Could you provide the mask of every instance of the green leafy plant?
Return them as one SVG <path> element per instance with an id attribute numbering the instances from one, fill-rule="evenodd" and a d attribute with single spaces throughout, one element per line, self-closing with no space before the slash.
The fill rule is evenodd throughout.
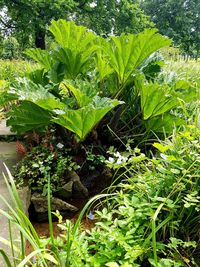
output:
<path id="1" fill-rule="evenodd" d="M 150 159 L 140 155 L 138 148 L 132 153 L 130 149 L 123 155 L 118 152 L 113 152 L 113 157 L 109 159 L 110 165 L 114 164 L 115 170 L 122 169 L 121 176 L 122 182 L 114 188 L 118 192 L 113 199 L 104 204 L 103 210 L 97 211 L 94 215 L 97 221 L 96 226 L 92 229 L 81 236 L 74 248 L 76 255 L 74 255 L 74 265 L 79 264 L 79 266 L 101 266 L 105 265 L 112 266 L 121 266 L 129 264 L 131 266 L 140 266 L 148 262 L 153 266 L 185 266 L 189 264 L 192 266 L 198 266 L 199 262 L 198 254 L 199 248 L 199 238 L 198 234 L 199 222 L 199 198 L 197 192 L 199 192 L 199 179 L 200 175 L 198 166 L 199 164 L 199 129 L 189 125 L 183 132 L 175 133 L 172 139 L 168 139 L 163 143 L 155 143 L 155 147 L 161 152 L 158 157 Z"/>
<path id="2" fill-rule="evenodd" d="M 44 142 L 42 144 L 32 148 L 18 164 L 16 167 L 14 176 L 18 187 L 25 185 L 28 185 L 31 189 L 32 192 L 39 192 L 46 196 L 47 192 L 47 185 L 48 177 L 51 176 L 51 191 L 54 192 L 64 184 L 65 184 L 65 177 L 69 171 L 76 171 L 79 167 L 72 159 L 67 153 L 64 149 L 60 150 L 51 146 L 49 148 Z"/>
<path id="3" fill-rule="evenodd" d="M 75 133 L 79 137 L 81 141 L 83 141 L 88 133 L 97 125 L 106 114 L 116 106 L 120 104 L 120 101 L 116 100 L 112 100 L 107 98 L 101 98 L 97 96 L 93 99 L 93 102 L 89 104 L 88 105 L 76 110 L 67 110 L 64 114 L 58 115 L 55 119 L 51 120 L 62 126 Z"/>
<path id="4" fill-rule="evenodd" d="M 25 214 L 23 210 L 22 202 L 21 201 L 16 187 L 12 176 L 7 167 L 5 166 L 8 176 L 8 180 L 4 174 L 4 178 L 8 188 L 12 203 L 12 207 L 1 195 L 1 200 L 5 203 L 9 211 L 9 212 L 4 211 L 0 209 L 0 213 L 7 218 L 10 224 L 16 227 L 20 234 L 20 249 L 17 248 L 12 239 L 13 239 L 11 228 L 9 229 L 10 233 L 11 240 L 3 240 L 5 244 L 11 248 L 12 254 L 12 258 L 8 257 L 5 251 L 1 250 L 0 249 L 0 253 L 3 257 L 5 261 L 6 266 L 10 267 L 11 266 L 15 267 L 18 266 L 25 266 L 32 263 L 30 262 L 35 258 L 41 266 L 46 266 L 50 263 L 57 264 L 57 262 L 53 255 L 51 251 L 43 246 L 42 241 L 36 232 L 33 226 Z M 25 243 L 26 239 L 32 245 L 33 251 L 27 257 L 25 250 Z"/>
<path id="5" fill-rule="evenodd" d="M 123 34 L 120 36 L 115 37 L 111 37 L 110 40 L 102 40 L 102 46 L 104 57 L 108 64 L 109 64 L 113 71 L 117 76 L 118 83 L 118 87 L 116 87 L 116 94 L 117 96 L 121 94 L 126 85 L 132 81 L 134 76 L 138 73 L 142 64 L 147 60 L 149 56 L 162 47 L 170 45 L 170 40 L 162 36 L 155 31 L 157 30 L 147 29 L 142 33 L 135 35 L 130 34 L 128 35 Z"/>

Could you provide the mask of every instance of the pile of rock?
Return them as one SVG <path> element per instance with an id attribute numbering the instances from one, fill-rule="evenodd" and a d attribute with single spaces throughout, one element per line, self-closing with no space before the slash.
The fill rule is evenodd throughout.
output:
<path id="1" fill-rule="evenodd" d="M 84 199 L 88 197 L 88 190 L 82 183 L 79 176 L 78 176 L 76 172 L 69 172 L 67 176 L 66 183 L 55 192 L 53 197 L 51 199 L 51 207 L 52 211 L 60 210 L 58 211 L 64 216 L 69 216 L 73 213 L 77 212 L 78 208 L 67 201 L 71 201 L 71 197 L 75 198 Z M 34 192 L 31 197 L 32 209 L 32 211 L 35 215 L 35 219 L 38 221 L 46 221 L 48 217 L 48 208 L 47 197 L 42 195 L 41 193 Z"/>

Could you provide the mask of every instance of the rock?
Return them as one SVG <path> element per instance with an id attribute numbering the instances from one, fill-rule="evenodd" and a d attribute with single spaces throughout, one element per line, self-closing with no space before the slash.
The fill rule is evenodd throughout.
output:
<path id="1" fill-rule="evenodd" d="M 78 181 L 78 180 L 74 182 L 73 185 L 73 196 L 76 197 L 80 197 L 80 198 L 84 197 L 88 197 L 88 189 L 80 182 L 82 181 Z"/>
<path id="2" fill-rule="evenodd" d="M 76 172 L 72 171 L 73 172 L 69 172 L 69 175 L 68 173 L 70 179 L 73 183 L 73 197 L 82 198 L 88 197 L 88 190 L 82 183 L 79 176 L 78 176 Z"/>
<path id="3" fill-rule="evenodd" d="M 49 210 L 48 209 L 47 197 L 45 197 L 38 193 L 34 193 L 31 198 L 31 200 L 34 206 L 35 212 L 40 213 L 45 213 Z M 74 206 L 58 198 L 52 197 L 51 200 L 51 207 L 52 211 L 56 211 L 57 210 L 61 211 L 76 212 L 78 209 Z"/>
<path id="4" fill-rule="evenodd" d="M 27 217 L 29 216 L 28 211 L 29 207 L 31 203 L 31 192 L 29 187 L 27 186 L 25 187 L 21 187 L 23 188 L 18 189 L 18 193 L 22 203 L 24 210 L 25 213 Z"/>
<path id="5" fill-rule="evenodd" d="M 82 178 L 82 182 L 87 188 L 90 194 L 91 195 L 95 195 L 99 193 L 106 188 L 112 183 L 113 175 L 112 171 L 108 168 L 106 167 L 102 167 L 104 168 L 100 168 L 89 173 Z"/>
<path id="6" fill-rule="evenodd" d="M 61 187 L 58 189 L 59 190 L 55 192 L 55 196 L 56 196 L 62 199 L 69 199 L 72 195 L 72 193 L 73 181 L 69 181 L 69 182 L 65 184 Z"/>
<path id="7" fill-rule="evenodd" d="M 69 171 L 67 174 L 67 176 L 69 180 L 74 182 L 75 181 L 80 181 L 80 177 L 78 175 L 75 171 Z"/>

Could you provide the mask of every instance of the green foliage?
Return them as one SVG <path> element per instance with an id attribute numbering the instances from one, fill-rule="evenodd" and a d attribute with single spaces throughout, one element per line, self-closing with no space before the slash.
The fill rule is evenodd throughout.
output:
<path id="1" fill-rule="evenodd" d="M 9 127 L 10 125 L 11 127 L 13 132 L 18 132 L 16 133 L 22 134 L 22 133 L 35 130 L 40 132 L 44 132 L 47 130 L 47 126 L 49 125 L 51 117 L 51 113 L 41 108 L 37 105 L 31 102 L 27 101 L 23 101 L 19 106 L 12 107 L 12 111 L 8 112 L 10 117 L 7 123 Z"/>
<path id="2" fill-rule="evenodd" d="M 71 9 L 76 7 L 75 1 L 71 0 L 66 1 L 62 0 L 51 1 L 53 0 L 45 1 L 40 1 L 36 0 L 32 1 L 28 0 L 28 1 L 23 0 L 20 3 L 11 1 L 10 0 L 6 1 L 0 0 L 0 8 L 4 10 L 5 16 L 2 16 L 3 28 L 4 32 L 9 32 L 12 27 L 12 33 L 19 41 L 23 49 L 27 47 L 25 46 L 32 44 L 31 46 L 35 45 L 36 47 L 45 48 L 45 40 L 46 28 L 52 19 L 58 19 L 63 17 L 67 18 Z"/>
<path id="3" fill-rule="evenodd" d="M 108 63 L 116 74 L 118 79 L 118 90 L 124 87 L 139 71 L 141 66 L 148 58 L 153 53 L 162 47 L 168 46 L 170 44 L 170 40 L 162 36 L 155 31 L 157 30 L 145 30 L 144 32 L 137 35 L 133 35 L 131 34 L 127 35 L 123 34 L 119 37 L 111 37 L 110 42 L 103 41 L 103 52 Z"/>
<path id="4" fill-rule="evenodd" d="M 129 147 L 123 155 L 118 152 L 113 153 L 116 160 L 109 159 L 111 165 L 114 165 L 116 170 L 120 169 L 123 170 L 121 177 L 122 181 L 117 187 L 117 195 L 112 199 L 105 203 L 102 211 L 96 211 L 95 216 L 97 222 L 94 228 L 80 235 L 79 240 L 74 245 L 74 251 L 73 266 L 103 266 L 111 263 L 121 265 L 129 264 L 131 266 L 141 266 L 149 261 L 152 266 L 185 266 L 187 263 L 198 267 L 199 236 L 198 237 L 199 219 L 199 180 L 200 175 L 199 170 L 199 129 L 195 129 L 194 126 L 189 126 L 182 132 L 174 134 L 172 139 L 155 146 L 161 150 L 160 157 L 149 159 L 140 153 L 138 149 L 131 151 Z"/>
<path id="5" fill-rule="evenodd" d="M 86 152 L 86 159 L 89 164 L 89 170 L 94 170 L 98 167 L 105 164 L 105 160 L 106 160 L 104 156 L 102 155 L 97 155 L 92 152 L 92 148 L 90 149 L 86 148 L 88 149 Z"/>
<path id="6" fill-rule="evenodd" d="M 0 27 L 4 35 L 12 33 L 12 35 L 19 41 L 21 50 L 34 45 L 38 48 L 45 49 L 45 42 L 48 47 L 51 38 L 47 34 L 46 30 L 48 26 L 53 19 L 57 20 L 60 19 L 74 20 L 78 24 L 84 25 L 91 29 L 98 34 L 106 36 L 112 32 L 117 35 L 121 34 L 123 32 L 130 32 L 137 33 L 142 31 L 147 27 L 151 27 L 154 25 L 149 20 L 149 19 L 140 8 L 138 3 L 134 3 L 129 0 L 124 0 L 116 2 L 115 0 L 105 1 L 107 0 L 100 0 L 95 2 L 92 0 L 85 1 L 69 0 L 50 0 L 46 1 L 42 0 L 26 1 L 17 2 L 1 0 L 0 3 L 0 9 L 3 10 L 2 14 L 6 14 L 1 17 Z"/>
<path id="7" fill-rule="evenodd" d="M 33 148 L 22 160 L 16 167 L 15 174 L 15 180 L 19 188 L 24 185 L 28 185 L 31 188 L 32 192 L 39 192 L 46 196 L 47 192 L 47 187 L 48 177 L 51 177 L 51 189 L 53 193 L 65 183 L 65 177 L 68 171 L 76 171 L 79 167 L 72 159 L 67 153 L 64 149 L 60 150 L 56 147 L 50 148 L 43 142 L 42 144 Z"/>
<path id="8" fill-rule="evenodd" d="M 91 98 L 91 104 L 90 102 L 84 107 L 77 109 L 69 109 L 65 103 L 61 101 L 48 91 L 48 88 L 43 87 L 39 84 L 36 84 L 29 80 L 25 79 L 19 79 L 17 83 L 10 89 L 9 93 L 15 96 L 19 100 L 24 101 L 19 105 L 13 108 L 9 113 L 8 126 L 9 124 L 14 132 L 22 133 L 33 130 L 45 131 L 47 126 L 51 123 L 54 122 L 62 126 L 75 133 L 79 137 L 81 141 L 85 139 L 86 136 L 103 117 L 113 108 L 121 103 L 120 101 L 106 98 L 102 98 L 98 96 Z M 87 96 L 79 93 L 79 97 L 75 94 L 78 104 L 83 103 Z M 77 88 L 75 92 L 79 92 Z"/>
<path id="9" fill-rule="evenodd" d="M 160 32 L 168 36 L 174 40 L 175 44 L 188 54 L 195 56 L 197 58 L 199 57 L 200 39 L 199 31 L 200 23 L 199 14 L 200 16 L 200 5 L 198 0 L 194 0 L 186 1 L 182 0 L 178 1 L 174 0 L 167 1 L 155 0 L 146 0 L 141 2 L 141 6 L 148 15 L 150 15 L 151 19 L 156 25 Z"/>
<path id="10" fill-rule="evenodd" d="M 29 62 L 28 61 L 18 60 L 11 60 L 13 61 L 7 60 L 0 60 L 0 80 L 5 80 L 9 82 L 13 82 L 17 77 L 24 77 L 28 72 L 32 71 L 37 68 L 37 65 Z"/>
<path id="11" fill-rule="evenodd" d="M 112 100 L 107 98 L 101 98 L 97 96 L 96 96 L 90 104 L 79 109 L 75 110 L 70 110 L 70 109 L 65 112 L 65 114 L 58 115 L 55 119 L 51 120 L 62 126 L 75 133 L 80 139 L 80 140 L 84 140 L 86 136 L 102 119 L 108 112 L 116 106 L 120 104 L 120 101 L 116 100 Z"/>
<path id="12" fill-rule="evenodd" d="M 121 183 L 114 186 L 116 192 L 104 201 L 104 208 L 94 213 L 96 223 L 95 227 L 90 230 L 79 232 L 79 226 L 84 213 L 95 199 L 91 199 L 81 213 L 75 225 L 68 221 L 62 223 L 62 217 L 57 213 L 59 220 L 59 226 L 64 232 L 55 239 L 52 230 L 52 224 L 50 220 L 50 238 L 45 240 L 39 238 L 28 220 L 19 209 L 11 210 L 11 214 L 0 211 L 5 216 L 15 224 L 21 230 L 23 235 L 32 245 L 36 256 L 35 263 L 39 264 L 48 263 L 50 267 L 52 262 L 56 266 L 80 266 L 139 266 L 151 264 L 153 266 L 178 266 L 183 267 L 187 265 L 195 266 L 199 265 L 199 219 L 200 201 L 199 197 L 200 175 L 199 165 L 200 161 L 200 150 L 199 129 L 193 125 L 189 125 L 181 132 L 176 133 L 164 142 L 153 144 L 159 151 L 156 157 L 148 158 L 137 148 L 132 150 L 129 143 L 124 153 L 112 152 L 114 157 L 109 159 L 110 164 L 114 164 L 115 170 L 120 173 Z M 12 179 L 11 184 L 16 205 L 20 204 Z M 50 183 L 48 183 L 49 218 L 51 221 L 50 208 Z M 31 255 L 25 258 L 25 253 L 22 258 L 24 261 L 31 260 Z M 51 256 L 43 254 L 43 250 Z M 102 195 L 94 198 L 99 199 Z M 47 161 L 52 160 L 45 157 Z M 51 250 L 46 250 L 47 246 Z"/>
<path id="13" fill-rule="evenodd" d="M 42 50 L 38 48 L 34 49 L 30 49 L 26 51 L 26 54 L 41 65 L 44 69 L 48 71 L 51 67 L 51 59 L 50 55 L 46 50 Z"/>
<path id="14" fill-rule="evenodd" d="M 13 253 L 11 257 L 8 258 L 8 256 L 1 248 L 0 253 L 2 255 L 5 262 L 6 266 L 20 267 L 25 266 L 28 264 L 44 267 L 47 266 L 56 266 L 61 267 L 65 266 L 67 267 L 71 266 L 71 258 L 73 258 L 73 252 L 72 248 L 77 239 L 82 218 L 88 209 L 94 201 L 107 197 L 106 193 L 99 196 L 93 197 L 85 206 L 80 213 L 74 226 L 68 219 L 66 222 L 59 225 L 61 229 L 65 231 L 64 240 L 60 237 L 54 237 L 53 232 L 51 209 L 51 193 L 50 178 L 48 175 L 47 193 L 48 211 L 50 238 L 46 238 L 46 239 L 39 237 L 30 221 L 27 217 L 23 211 L 23 207 L 16 187 L 12 176 L 6 166 L 6 168 L 8 175 L 8 179 L 4 176 L 7 187 L 14 205 L 16 209 L 13 209 L 1 195 L 0 197 L 7 207 L 10 212 L 6 212 L 0 209 L 0 214 L 4 216 L 8 219 L 10 226 L 15 225 L 15 229 L 20 231 L 21 240 L 17 243 L 19 244 L 21 249 L 18 249 L 12 241 L 5 240 L 1 239 L 1 243 L 2 242 L 10 246 Z M 33 250 L 29 255 L 25 255 L 25 240 L 28 241 Z M 62 222 L 62 217 L 57 210 L 55 214 L 58 218 L 60 223 Z M 10 229 L 10 235 L 11 239 L 14 238 Z M 60 249 L 62 246 L 63 250 Z"/>
<path id="15" fill-rule="evenodd" d="M 56 43 L 51 51 L 36 49 L 27 50 L 27 54 L 39 63 L 41 68 L 28 74 L 28 78 L 13 84 L 8 96 L 1 97 L 9 102 L 11 94 L 20 101 L 28 101 L 44 110 L 43 113 L 48 114 L 49 119 L 45 121 L 45 125 L 55 122 L 76 134 L 82 142 L 88 134 L 103 118 L 105 114 L 120 103 L 114 100 L 104 101 L 104 96 L 112 97 L 116 96 L 127 102 L 123 109 L 119 108 L 110 120 L 111 129 L 116 130 L 118 126 L 127 130 L 130 121 L 130 127 L 137 124 L 140 129 L 138 134 L 149 134 L 150 131 L 171 133 L 174 126 L 181 126 L 187 118 L 184 105 L 198 99 L 199 94 L 198 86 L 186 82 L 170 80 L 161 75 L 156 78 L 157 73 L 160 69 L 161 62 L 159 57 L 154 54 L 157 50 L 170 44 L 169 40 L 152 29 L 136 35 L 131 34 L 112 37 L 104 39 L 97 36 L 82 26 L 77 26 L 72 22 L 67 22 L 63 20 L 53 21 L 50 30 L 55 37 Z M 10 118 L 9 123 L 14 125 L 13 130 L 23 133 L 23 127 L 18 131 L 17 123 L 22 124 L 18 113 L 14 119 Z M 37 129 L 43 127 L 39 118 Z M 97 107 L 95 103 L 97 99 L 101 104 Z M 33 127 L 38 123 L 35 116 Z M 118 132 L 119 137 L 124 136 L 124 133 Z M 24 131 L 32 129 L 24 127 Z M 145 76 L 149 82 L 145 82 Z M 29 109 L 28 114 L 31 114 Z"/>
<path id="16" fill-rule="evenodd" d="M 97 48 L 94 44 L 97 37 L 91 32 L 89 32 L 86 28 L 82 26 L 78 26 L 72 22 L 68 22 L 64 20 L 60 20 L 58 21 L 53 21 L 49 29 L 52 33 L 54 37 L 56 42 L 60 45 L 60 48 L 54 52 L 54 56 L 56 60 L 64 64 L 65 65 L 67 78 L 73 79 L 76 78 L 78 74 L 82 73 L 84 69 L 88 69 L 90 63 L 91 65 L 91 60 L 93 53 Z"/>
<path id="17" fill-rule="evenodd" d="M 200 62 L 198 61 L 188 61 L 186 62 L 182 60 L 178 61 L 174 61 L 170 60 L 164 67 L 164 72 L 168 73 L 170 72 L 175 73 L 177 78 L 180 79 L 192 82 L 197 82 L 197 84 L 199 80 Z"/>
<path id="18" fill-rule="evenodd" d="M 164 85 L 160 85 L 155 83 L 150 83 L 141 87 L 141 104 L 143 115 L 145 120 L 149 119 L 164 113 L 169 110 L 173 108 L 177 105 L 177 99 L 171 94 L 173 94 L 172 90 L 169 89 L 172 89 Z"/>
<path id="19" fill-rule="evenodd" d="M 1 199 L 5 204 L 10 212 L 7 212 L 1 209 L 0 210 L 1 215 L 8 219 L 10 226 L 15 226 L 16 231 L 18 230 L 20 233 L 20 237 L 21 237 L 17 246 L 12 242 L 13 238 L 13 233 L 12 235 L 11 227 L 9 228 L 9 232 L 11 240 L 3 240 L 3 243 L 9 245 L 12 251 L 12 259 L 4 252 L 0 252 L 3 256 L 5 263 L 8 267 L 12 266 L 14 267 L 19 266 L 23 266 L 33 258 L 37 259 L 41 266 L 45 266 L 48 262 L 52 262 L 57 265 L 57 261 L 54 259 L 53 254 L 49 249 L 42 249 L 42 241 L 36 232 L 33 226 L 30 221 L 25 214 L 23 210 L 22 202 L 21 201 L 16 187 L 12 176 L 7 167 L 5 166 L 7 171 L 8 179 L 4 176 L 5 182 L 6 182 L 9 194 L 14 207 L 13 207 L 7 202 L 3 196 L 0 196 Z M 32 253 L 26 257 L 25 254 L 25 238 L 30 243 L 33 249 Z"/>
<path id="20" fill-rule="evenodd" d="M 19 43 L 18 42 L 16 39 L 17 38 L 11 37 L 7 37 L 9 38 L 4 39 L 2 46 L 2 50 L 0 54 L 0 57 L 4 59 L 11 59 L 18 58 L 20 55 Z"/>
<path id="21" fill-rule="evenodd" d="M 44 110 L 43 113 L 48 114 L 49 119 L 45 121 L 45 125 L 56 123 L 76 134 L 79 140 L 83 141 L 91 130 L 100 122 L 107 113 L 122 102 L 103 98 L 107 96 L 112 98 L 116 96 L 127 102 L 123 109 L 115 113 L 111 119 L 111 129 L 116 130 L 118 125 L 126 129 L 131 119 L 131 125 L 141 125 L 139 134 L 146 132 L 147 136 L 150 131 L 171 133 L 174 126 L 178 126 L 184 123 L 183 116 L 183 104 L 197 99 L 198 91 L 195 87 L 181 81 L 173 82 L 168 85 L 166 80 L 158 76 L 158 83 L 155 83 L 156 76 L 160 69 L 161 62 L 159 57 L 154 54 L 157 50 L 170 44 L 170 40 L 162 36 L 151 28 L 137 35 L 130 34 L 112 37 L 104 39 L 97 36 L 82 26 L 77 26 L 72 22 L 67 22 L 63 20 L 53 21 L 50 30 L 54 36 L 56 43 L 51 51 L 36 49 L 27 50 L 27 54 L 39 63 L 42 68 L 28 74 L 28 79 L 20 80 L 13 84 L 9 94 L 13 94 L 18 100 L 30 102 Z M 23 127 L 18 131 L 17 122 L 21 115 L 17 114 L 14 119 L 10 118 L 9 123 L 15 131 L 23 133 Z M 36 129 L 45 127 L 39 126 L 41 119 Z M 145 83 L 145 75 L 149 82 Z M 24 127 L 24 131 L 32 129 Z M 37 122 L 35 116 L 34 127 Z M 100 104 L 96 106 L 97 99 Z M 119 136 L 125 134 L 118 132 Z"/>

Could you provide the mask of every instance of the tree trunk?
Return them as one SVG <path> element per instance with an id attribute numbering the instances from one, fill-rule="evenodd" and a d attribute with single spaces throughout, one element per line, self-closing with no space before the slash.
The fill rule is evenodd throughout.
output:
<path id="1" fill-rule="evenodd" d="M 35 33 L 35 44 L 36 48 L 39 48 L 44 50 L 45 48 L 45 30 L 39 29 L 37 29 Z"/>

